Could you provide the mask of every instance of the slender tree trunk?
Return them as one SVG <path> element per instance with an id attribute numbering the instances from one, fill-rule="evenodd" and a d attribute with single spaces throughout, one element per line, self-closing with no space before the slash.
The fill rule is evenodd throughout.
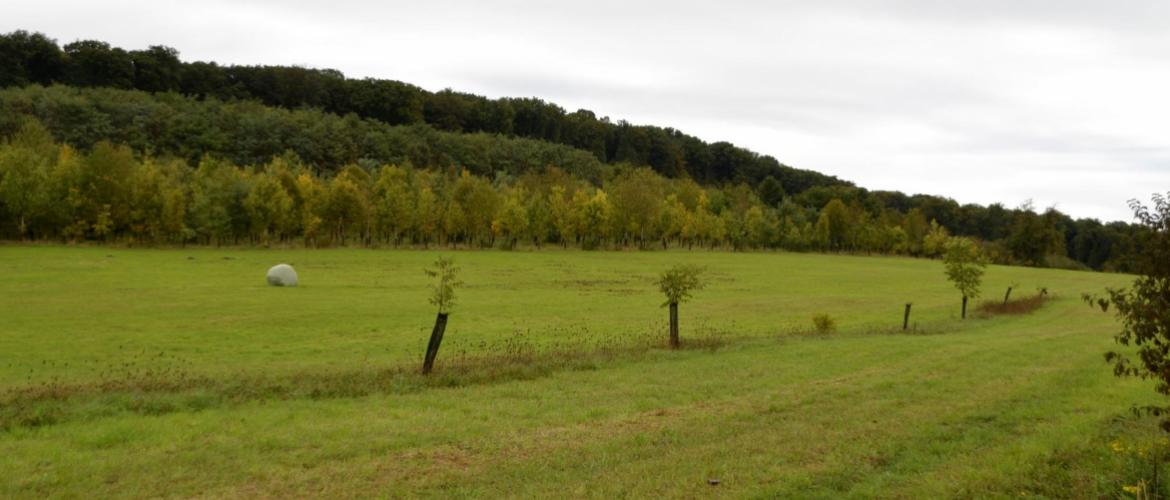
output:
<path id="1" fill-rule="evenodd" d="M 448 317 L 448 313 L 439 312 L 437 315 L 433 330 L 429 340 L 422 370 L 423 375 L 431 373 L 436 356 L 439 349 L 446 326 Z"/>
<path id="2" fill-rule="evenodd" d="M 964 295 L 962 298 L 962 306 L 961 319 L 965 319 L 966 315 L 968 299 L 968 297 Z"/>
<path id="3" fill-rule="evenodd" d="M 1004 298 L 1003 304 L 1006 305 L 1008 302 L 1013 288 L 1012 287 L 1008 287 L 1006 292 Z"/>
<path id="4" fill-rule="evenodd" d="M 669 314 L 670 326 L 669 337 L 670 347 L 673 349 L 678 349 L 680 344 L 679 339 L 678 314 L 678 303 L 673 302 L 669 304 Z"/>
<path id="5" fill-rule="evenodd" d="M 908 329 L 908 321 L 910 316 L 912 303 L 906 303 L 904 313 L 903 329 L 904 331 Z"/>

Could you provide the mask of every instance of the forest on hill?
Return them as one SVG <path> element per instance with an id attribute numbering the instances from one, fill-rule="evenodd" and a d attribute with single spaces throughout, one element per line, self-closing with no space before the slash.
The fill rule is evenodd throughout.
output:
<path id="1" fill-rule="evenodd" d="M 613 123 L 584 110 L 571 113 L 537 99 L 490 99 L 451 91 L 431 92 L 397 81 L 346 78 L 337 71 L 273 66 L 232 66 L 180 61 L 176 50 L 160 46 L 131 52 L 96 41 L 80 41 L 61 46 L 43 35 L 17 31 L 0 38 L 0 238 L 117 241 L 139 244 L 264 244 L 302 242 L 308 245 L 468 245 L 477 247 L 558 244 L 587 248 L 697 246 L 931 255 L 941 234 L 978 237 L 997 262 L 1125 271 L 1141 247 L 1142 229 L 1129 224 L 1071 218 L 1057 211 L 962 204 L 942 197 L 867 190 L 830 176 L 794 168 L 727 143 L 708 143 L 669 128 Z"/>
<path id="2" fill-rule="evenodd" d="M 222 100 L 248 100 L 286 109 L 312 108 L 342 116 L 352 114 L 391 125 L 427 125 L 438 131 L 495 134 L 533 139 L 568 146 L 588 153 L 602 162 L 646 165 L 668 177 L 688 176 L 699 182 L 745 181 L 753 185 L 768 176 L 808 178 L 803 184 L 814 185 L 842 182 L 836 178 L 785 166 L 772 157 L 760 155 L 726 142 L 708 143 L 669 127 L 637 126 L 621 121 L 614 123 L 587 110 L 569 111 L 536 98 L 490 98 L 449 90 L 431 92 L 401 81 L 377 79 L 349 79 L 337 70 L 282 66 L 221 66 L 213 62 L 182 62 L 176 49 L 157 45 L 144 50 L 124 50 L 100 41 L 82 40 L 61 46 L 43 34 L 19 31 L 0 36 L 0 87 L 61 84 L 78 87 L 100 87 L 174 93 L 201 98 L 213 97 Z"/>

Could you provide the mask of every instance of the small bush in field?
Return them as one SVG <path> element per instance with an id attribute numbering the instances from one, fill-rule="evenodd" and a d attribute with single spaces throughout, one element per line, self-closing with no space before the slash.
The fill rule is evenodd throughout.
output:
<path id="1" fill-rule="evenodd" d="M 826 334 L 834 332 L 836 329 L 836 324 L 834 319 L 827 314 L 818 314 L 812 317 L 813 324 L 816 332 L 822 334 Z"/>

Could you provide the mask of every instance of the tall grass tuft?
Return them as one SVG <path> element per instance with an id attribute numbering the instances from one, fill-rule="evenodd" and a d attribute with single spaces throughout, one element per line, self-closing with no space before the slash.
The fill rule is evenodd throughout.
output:
<path id="1" fill-rule="evenodd" d="M 834 319 L 827 314 L 822 313 L 813 316 L 812 320 L 815 332 L 819 334 L 828 334 L 836 331 L 836 323 Z"/>

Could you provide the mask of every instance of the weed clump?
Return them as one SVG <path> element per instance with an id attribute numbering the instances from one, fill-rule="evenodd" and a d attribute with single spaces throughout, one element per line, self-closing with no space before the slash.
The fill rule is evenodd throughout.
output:
<path id="1" fill-rule="evenodd" d="M 814 327 L 814 331 L 819 334 L 828 334 L 836 331 L 836 323 L 834 319 L 827 314 L 822 313 L 813 316 L 812 320 Z"/>

